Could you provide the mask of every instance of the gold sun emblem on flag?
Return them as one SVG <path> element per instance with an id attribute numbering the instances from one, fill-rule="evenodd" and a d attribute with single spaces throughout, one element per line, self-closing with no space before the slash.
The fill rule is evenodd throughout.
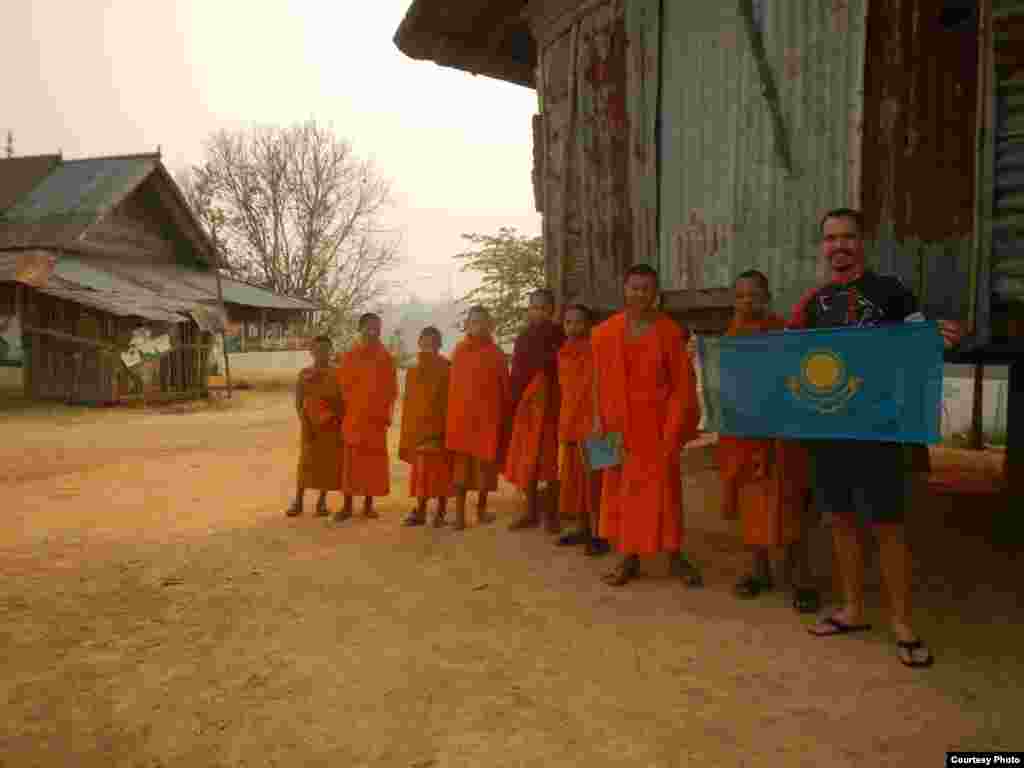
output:
<path id="1" fill-rule="evenodd" d="M 787 388 L 796 398 L 809 405 L 819 413 L 835 413 L 843 409 L 861 388 L 864 379 L 848 375 L 846 364 L 838 354 L 831 350 L 817 349 L 807 353 L 802 360 L 800 366 L 800 376 L 787 377 L 786 382 Z"/>

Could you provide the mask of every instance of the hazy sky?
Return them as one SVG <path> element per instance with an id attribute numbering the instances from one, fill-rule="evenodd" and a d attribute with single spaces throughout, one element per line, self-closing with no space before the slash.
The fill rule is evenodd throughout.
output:
<path id="1" fill-rule="evenodd" d="M 161 147 L 164 163 L 172 172 L 201 160 L 203 140 L 213 131 L 258 123 L 287 124 L 313 117 L 353 143 L 356 154 L 373 159 L 384 176 L 392 180 L 396 202 L 386 221 L 404 234 L 406 265 L 398 275 L 422 298 L 441 296 L 452 278 L 457 293 L 470 289 L 474 280 L 457 274 L 451 255 L 462 250 L 461 232 L 493 232 L 511 225 L 530 235 L 540 234 L 540 217 L 534 210 L 530 173 L 532 162 L 530 119 L 536 108 L 535 91 L 406 58 L 391 39 L 412 0 L 291 0 L 287 3 L 181 0 L 155 3 L 120 0 L 16 0 L 5 7 L 0 28 L 0 59 L 4 83 L 0 109 L 0 135 L 13 130 L 17 155 L 63 152 L 65 158 L 146 152 Z"/>

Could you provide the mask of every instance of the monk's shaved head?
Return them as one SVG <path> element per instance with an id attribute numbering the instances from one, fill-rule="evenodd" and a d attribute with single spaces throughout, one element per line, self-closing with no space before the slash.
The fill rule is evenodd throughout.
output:
<path id="1" fill-rule="evenodd" d="M 734 288 L 742 281 L 751 281 L 757 284 L 766 296 L 770 296 L 770 285 L 768 277 L 762 272 L 758 270 L 752 269 L 743 272 L 738 275 L 734 284 Z"/>
<path id="2" fill-rule="evenodd" d="M 471 316 L 479 316 L 489 320 L 492 317 L 489 311 L 484 305 L 475 305 L 469 309 L 467 313 L 467 318 Z"/>
<path id="3" fill-rule="evenodd" d="M 358 326 L 360 330 L 365 329 L 368 323 L 375 320 L 379 323 L 381 320 L 380 316 L 374 313 L 365 313 L 359 317 L 359 324 Z"/>
<path id="4" fill-rule="evenodd" d="M 442 335 L 439 329 L 433 326 L 428 326 L 423 329 L 420 334 L 420 339 L 428 339 L 432 341 L 438 349 L 441 347 L 443 342 Z"/>

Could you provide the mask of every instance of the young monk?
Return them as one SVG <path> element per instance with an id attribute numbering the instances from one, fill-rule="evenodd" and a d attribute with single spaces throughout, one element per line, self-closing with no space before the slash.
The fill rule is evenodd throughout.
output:
<path id="1" fill-rule="evenodd" d="M 447 498 L 452 494 L 452 457 L 445 447 L 445 436 L 450 366 L 449 360 L 439 354 L 443 340 L 440 331 L 431 325 L 420 333 L 418 361 L 416 367 L 409 369 L 406 376 L 401 423 L 399 458 L 411 465 L 410 496 L 417 499 L 417 505 L 403 523 L 408 526 L 418 526 L 426 523 L 427 505 L 431 498 L 436 499 L 437 508 L 434 523 L 435 528 L 443 525 L 446 511 Z"/>
<path id="2" fill-rule="evenodd" d="M 368 313 L 361 316 L 359 323 L 360 339 L 343 357 L 337 374 L 346 406 L 343 424 L 342 490 L 345 496 L 344 507 L 335 514 L 335 521 L 340 522 L 353 516 L 353 496 L 364 496 L 363 516 L 376 519 L 379 515 L 373 508 L 373 497 L 388 496 L 390 489 L 390 465 L 387 447 L 387 432 L 391 422 L 394 403 L 397 397 L 397 381 L 396 370 L 391 356 L 380 341 L 381 321 L 377 314 Z"/>
<path id="3" fill-rule="evenodd" d="M 745 439 L 723 435 L 719 438 L 717 454 L 723 494 L 723 514 L 730 519 L 741 517 L 745 544 L 753 553 L 750 571 L 735 585 L 735 593 L 742 598 L 752 598 L 774 587 L 770 555 L 784 547 L 787 551 L 787 559 L 795 566 L 794 607 L 805 612 L 817 611 L 818 595 L 812 584 L 806 548 L 800 544 L 809 506 L 808 456 L 798 442 L 766 439 Z M 726 335 L 733 336 L 785 330 L 786 320 L 769 312 L 770 288 L 767 276 L 756 270 L 749 270 L 739 275 L 734 285 L 734 315 Z"/>
<path id="4" fill-rule="evenodd" d="M 321 517 L 329 515 L 326 500 L 327 491 L 340 491 L 342 395 L 331 365 L 331 339 L 326 336 L 318 336 L 312 341 L 311 351 L 315 365 L 301 371 L 297 381 L 295 403 L 301 426 L 300 458 L 298 464 L 296 497 L 286 513 L 289 517 L 302 515 L 305 489 L 310 488 L 320 491 L 315 514 Z"/>
<path id="5" fill-rule="evenodd" d="M 559 477 L 559 512 L 564 517 L 577 517 L 578 529 L 559 538 L 558 544 L 564 546 L 585 544 L 585 553 L 590 556 L 606 554 L 609 550 L 608 542 L 598 536 L 598 516 L 601 486 L 601 472 L 589 470 L 585 449 L 585 440 L 590 435 L 595 413 L 593 355 L 589 336 L 591 323 L 590 309 L 581 304 L 572 304 L 565 310 L 564 327 L 567 339 L 558 353 L 558 375 L 561 393 L 558 436 L 561 455 Z"/>
<path id="6" fill-rule="evenodd" d="M 623 558 L 617 567 L 603 578 L 608 585 L 621 586 L 639 574 L 640 557 L 669 552 L 673 569 L 690 587 L 703 584 L 698 570 L 681 552 L 683 534 L 681 455 L 684 444 L 695 438 L 700 417 L 694 370 L 686 349 L 687 332 L 656 307 L 659 292 L 658 273 L 647 264 L 636 264 L 627 271 L 624 286 L 625 310 L 598 326 L 591 335 L 598 386 L 598 413 L 593 435 L 599 437 L 618 432 L 623 438 L 622 463 L 603 470 L 600 535 L 614 541 Z"/>
<path id="7" fill-rule="evenodd" d="M 453 527 L 458 531 L 466 527 L 466 504 L 468 491 L 477 491 L 477 516 L 481 524 L 493 523 L 494 517 L 487 509 L 488 494 L 497 489 L 497 459 L 502 436 L 504 409 L 508 391 L 508 371 L 504 353 L 500 350 L 491 337 L 492 320 L 484 306 L 473 306 L 467 315 L 466 336 L 457 346 L 453 354 L 450 373 L 445 445 L 453 454 L 453 482 L 456 494 L 456 519 Z"/>
<path id="8" fill-rule="evenodd" d="M 562 329 L 554 323 L 555 301 L 552 291 L 544 289 L 532 292 L 529 301 L 527 327 L 515 341 L 511 367 L 507 413 L 512 418 L 507 453 L 504 457 L 504 476 L 526 495 L 526 509 L 523 515 L 510 525 L 510 530 L 519 530 L 540 525 L 542 510 L 547 530 L 552 533 L 560 532 L 558 505 L 558 433 L 560 398 L 558 383 L 558 352 L 565 338 Z M 539 483 L 546 484 L 544 504 L 539 501 Z"/>

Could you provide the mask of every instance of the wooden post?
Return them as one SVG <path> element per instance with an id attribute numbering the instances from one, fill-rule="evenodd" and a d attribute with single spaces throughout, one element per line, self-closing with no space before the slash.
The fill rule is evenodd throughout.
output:
<path id="1" fill-rule="evenodd" d="M 223 296 L 222 284 L 220 272 L 221 261 L 219 255 L 219 251 L 216 251 L 218 258 L 218 263 L 214 266 L 216 278 L 216 282 L 218 297 L 224 320 L 224 326 L 222 332 L 222 353 L 224 358 L 225 378 L 228 399 L 232 398 L 232 384 L 231 380 L 229 356 L 226 338 L 228 317 Z M 242 344 L 244 348 L 244 332 Z"/>
<path id="2" fill-rule="evenodd" d="M 267 310 L 264 308 L 260 310 L 259 326 L 260 338 L 260 348 L 262 349 L 266 340 L 266 326 Z"/>
<path id="3" fill-rule="evenodd" d="M 973 450 L 981 450 L 984 446 L 983 415 L 983 403 L 984 363 L 976 363 L 973 368 L 974 383 L 972 405 L 972 421 L 969 448 Z"/>

